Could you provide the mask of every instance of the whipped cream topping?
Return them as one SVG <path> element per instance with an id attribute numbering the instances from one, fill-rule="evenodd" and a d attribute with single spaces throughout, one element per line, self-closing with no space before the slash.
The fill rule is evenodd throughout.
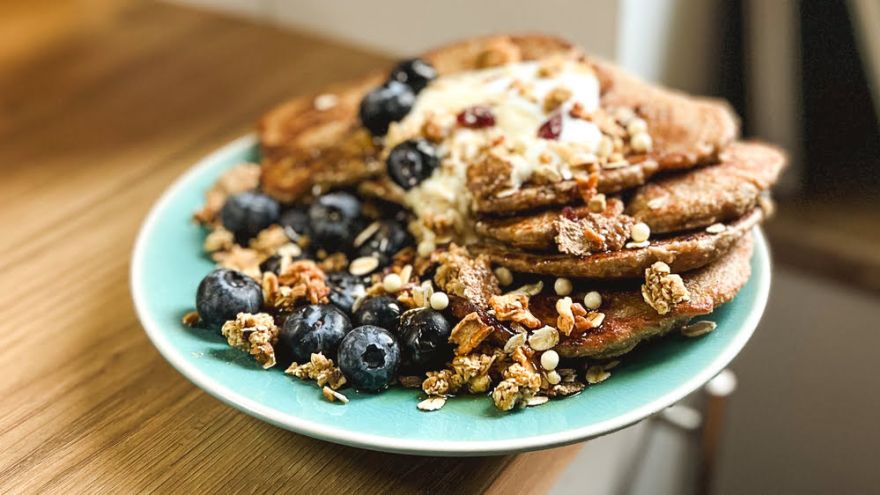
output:
<path id="1" fill-rule="evenodd" d="M 420 93 L 413 108 L 403 120 L 392 125 L 386 137 L 386 150 L 405 140 L 423 136 L 427 125 L 442 129 L 445 137 L 436 145 L 442 163 L 432 176 L 407 192 L 406 201 L 422 222 L 415 229 L 420 239 L 430 242 L 467 241 L 471 236 L 468 226 L 470 199 L 466 186 L 466 168 L 479 159 L 490 144 L 501 141 L 512 151 L 507 158 L 512 167 L 510 188 L 513 192 L 537 173 L 551 173 L 560 179 L 570 179 L 572 175 L 563 147 L 569 153 L 592 154 L 598 150 L 603 136 L 594 122 L 570 116 L 572 108 L 577 104 L 581 114 L 590 114 L 599 108 L 600 84 L 595 74 L 587 64 L 571 60 L 557 60 L 550 71 L 545 62 L 525 62 L 443 76 L 436 79 Z M 456 116 L 464 110 L 476 106 L 488 108 L 494 117 L 495 125 L 480 129 L 471 129 L 456 124 Z M 539 130 L 551 117 L 561 119 L 561 132 L 552 140 L 539 137 Z M 555 97 L 557 101 L 551 107 L 547 101 Z"/>

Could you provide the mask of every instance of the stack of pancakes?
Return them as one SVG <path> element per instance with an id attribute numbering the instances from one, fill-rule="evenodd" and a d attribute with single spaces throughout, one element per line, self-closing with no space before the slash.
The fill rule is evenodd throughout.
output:
<path id="1" fill-rule="evenodd" d="M 358 187 L 362 193 L 405 204 L 419 217 L 414 234 L 433 248 L 452 242 L 466 245 L 470 255 L 518 274 L 574 280 L 572 294 L 542 294 L 532 297 L 531 312 L 552 325 L 556 320 L 555 301 L 566 295 L 576 301 L 588 291 L 600 291 L 604 321 L 593 330 L 562 341 L 558 349 L 563 356 L 611 357 L 629 351 L 641 340 L 674 329 L 730 300 L 750 277 L 751 230 L 770 213 L 769 190 L 786 164 L 781 150 L 763 143 L 738 141 L 738 119 L 723 101 L 693 97 L 644 83 L 605 62 L 590 58 L 563 40 L 541 36 L 496 36 L 463 42 L 428 53 L 423 58 L 436 68 L 440 78 L 534 61 L 539 71 L 563 61 L 587 66 L 598 82 L 598 108 L 591 108 L 583 120 L 597 123 L 604 139 L 615 143 L 611 155 L 562 164 L 554 177 L 521 177 L 514 160 L 536 159 L 512 147 L 497 155 L 485 151 L 499 142 L 497 134 L 475 154 L 467 155 L 460 172 L 454 194 L 464 199 L 465 211 L 456 212 L 451 232 L 438 232 L 430 197 L 403 190 L 387 178 L 384 161 L 390 148 L 404 139 L 423 138 L 433 114 L 424 112 L 393 127 L 385 138 L 372 137 L 358 121 L 358 104 L 365 93 L 382 82 L 382 74 L 328 89 L 324 96 L 296 99 L 271 111 L 260 123 L 264 190 L 284 201 L 297 201 L 317 192 L 340 187 Z M 689 296 L 659 310 L 644 293 L 646 270 L 664 265 L 683 282 Z M 451 130 L 435 138 L 439 150 L 451 148 Z M 560 153 L 563 157 L 585 150 L 576 141 Z M 649 135 L 636 145 L 634 133 Z M 548 118 L 560 109 L 547 108 Z M 562 109 L 575 115 L 570 104 Z"/>

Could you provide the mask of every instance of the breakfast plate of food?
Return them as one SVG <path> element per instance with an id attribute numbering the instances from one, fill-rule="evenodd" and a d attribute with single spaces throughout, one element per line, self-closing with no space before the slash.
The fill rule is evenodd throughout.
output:
<path id="1" fill-rule="evenodd" d="M 500 35 L 460 42 L 396 64 L 392 69 L 280 104 L 261 119 L 256 133 L 234 141 L 196 164 L 159 199 L 141 229 L 130 268 L 133 299 L 146 332 L 161 354 L 188 379 L 223 402 L 282 428 L 329 441 L 383 451 L 429 455 L 484 455 L 548 448 L 612 432 L 650 416 L 699 388 L 730 363 L 756 329 L 769 294 L 771 261 L 759 225 L 773 210 L 768 192 L 787 163 L 784 153 L 769 144 L 739 140 L 738 119 L 726 104 L 647 84 L 559 39 L 534 35 Z"/>

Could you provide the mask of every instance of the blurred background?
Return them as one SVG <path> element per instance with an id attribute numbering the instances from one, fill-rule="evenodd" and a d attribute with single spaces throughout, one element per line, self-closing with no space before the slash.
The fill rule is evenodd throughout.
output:
<path id="1" fill-rule="evenodd" d="M 593 493 L 694 493 L 699 486 L 714 494 L 878 493 L 875 449 L 880 443 L 880 391 L 875 352 L 880 346 L 880 161 L 880 3 L 876 0 L 825 1 L 815 0 L 513 0 L 428 2 L 335 0 L 184 0 L 170 4 L 123 0 L 33 0 L 0 6 L 0 149 L 6 178 L 33 161 L 88 155 L 95 149 L 137 150 L 183 129 L 208 144 L 247 130 L 262 112 L 291 95 L 284 82 L 299 77 L 298 88 L 317 90 L 324 83 L 362 73 L 388 62 L 461 37 L 504 31 L 539 31 L 566 37 L 592 53 L 613 60 L 644 78 L 691 92 L 727 98 L 742 117 L 743 135 L 779 143 L 788 150 L 792 163 L 776 193 L 778 212 L 764 228 L 772 245 L 775 273 L 769 306 L 756 335 L 732 367 L 737 389 L 725 400 L 710 401 L 704 392 L 688 399 L 683 415 L 656 419 L 589 443 L 551 491 L 556 494 Z M 707 421 L 707 403 L 722 404 L 711 415 L 720 424 L 711 479 L 701 486 L 700 458 L 707 450 L 688 412 L 700 412 Z M 72 101 L 94 104 L 93 132 L 76 132 L 82 122 L 64 120 Z M 27 132 L 52 126 L 35 149 L 12 151 L 8 146 Z M 150 70 L 140 82 L 117 90 L 110 83 L 123 72 L 145 64 Z M 155 112 L 118 117 L 128 98 L 155 100 Z M 348 58 L 315 63 L 326 43 L 347 50 Z M 182 54 L 179 62 L 161 60 L 157 39 Z M 195 122 L 194 114 L 225 115 L 226 127 Z M 210 39 L 215 49 L 208 53 L 190 51 L 194 39 Z M 163 86 L 154 80 L 163 71 L 179 71 L 183 76 Z M 208 11 L 220 28 L 202 28 L 194 19 Z M 158 24 L 143 28 L 138 20 L 158 15 Z M 217 96 L 212 103 L 199 103 L 201 90 Z M 63 170 L 75 183 L 77 169 Z M 162 110 L 174 106 L 171 120 Z"/>

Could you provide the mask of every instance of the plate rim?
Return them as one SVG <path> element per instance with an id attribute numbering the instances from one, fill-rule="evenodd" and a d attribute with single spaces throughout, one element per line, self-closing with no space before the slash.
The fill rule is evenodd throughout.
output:
<path id="1" fill-rule="evenodd" d="M 754 228 L 755 248 L 754 256 L 758 256 L 759 265 L 750 278 L 756 285 L 757 303 L 751 307 L 741 329 L 733 341 L 704 368 L 671 391 L 625 414 L 589 425 L 554 433 L 504 440 L 457 440 L 435 441 L 413 440 L 345 430 L 303 419 L 289 413 L 284 413 L 234 392 L 191 364 L 165 336 L 161 325 L 148 313 L 141 274 L 146 255 L 148 240 L 166 204 L 194 177 L 228 154 L 255 146 L 258 141 L 255 133 L 249 133 L 226 144 L 197 161 L 167 187 L 152 207 L 139 228 L 131 259 L 130 272 L 130 289 L 136 313 L 149 339 L 166 361 L 193 384 L 227 405 L 278 427 L 318 439 L 349 446 L 394 453 L 419 455 L 462 456 L 495 455 L 551 448 L 575 443 L 616 431 L 636 423 L 674 404 L 699 388 L 728 366 L 750 339 L 758 325 L 767 305 L 771 280 L 771 260 L 765 237 L 759 227 Z"/>

